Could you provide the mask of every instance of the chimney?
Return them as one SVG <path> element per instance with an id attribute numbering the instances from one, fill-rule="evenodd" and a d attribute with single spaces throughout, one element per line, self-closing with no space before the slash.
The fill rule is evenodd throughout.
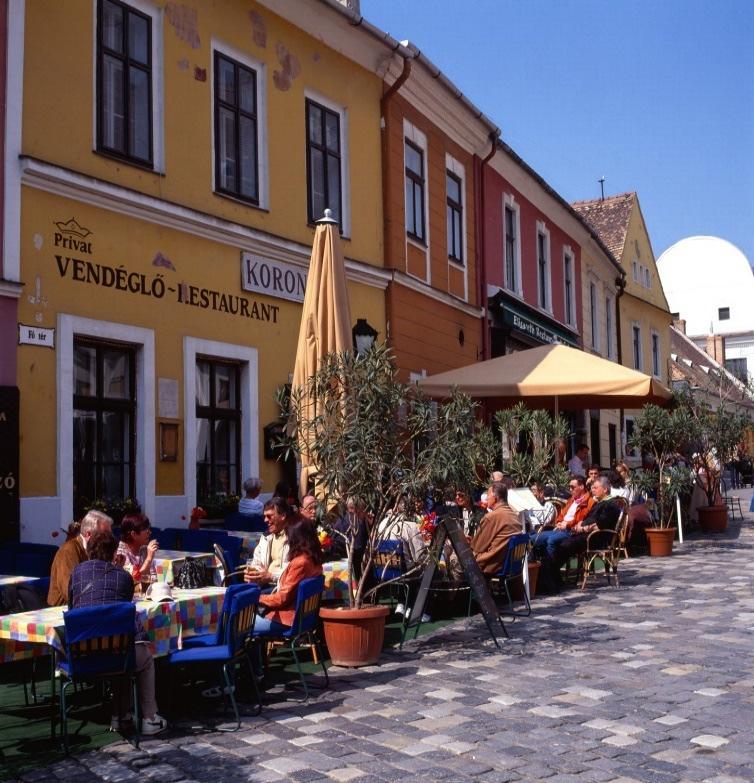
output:
<path id="1" fill-rule="evenodd" d="M 706 339 L 706 353 L 721 365 L 725 365 L 725 338 L 721 335 L 708 335 Z"/>
<path id="2" fill-rule="evenodd" d="M 673 321 L 673 325 L 677 330 L 681 332 L 685 335 L 686 333 L 686 320 L 679 317 L 674 317 Z"/>
<path id="3" fill-rule="evenodd" d="M 355 13 L 360 15 L 360 0 L 338 0 L 339 3 Z"/>

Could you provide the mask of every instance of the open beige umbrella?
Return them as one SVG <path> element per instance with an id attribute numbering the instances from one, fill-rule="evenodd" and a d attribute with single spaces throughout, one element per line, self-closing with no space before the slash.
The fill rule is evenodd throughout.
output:
<path id="1" fill-rule="evenodd" d="M 560 409 L 634 408 L 646 403 L 664 404 L 671 396 L 671 391 L 654 378 L 589 353 L 563 345 L 555 344 L 529 349 L 424 378 L 419 381 L 420 387 L 432 397 L 448 397 L 454 387 L 476 398 L 493 398 L 500 404 L 505 405 L 524 400 L 530 407 L 542 407 Z"/>
<path id="2" fill-rule="evenodd" d="M 314 417 L 316 410 L 316 401 L 308 396 L 308 381 L 319 369 L 322 358 L 330 352 L 339 352 L 352 349 L 351 317 L 346 282 L 345 267 L 340 245 L 338 222 L 332 218 L 331 210 L 326 209 L 324 218 L 318 221 L 313 244 L 302 313 L 292 385 L 293 390 L 300 389 L 302 408 L 305 415 Z M 307 490 L 309 478 L 316 470 L 316 466 L 309 463 L 306 454 L 302 452 L 301 465 L 300 488 L 302 496 Z M 301 450 L 306 451 L 304 443 Z"/>

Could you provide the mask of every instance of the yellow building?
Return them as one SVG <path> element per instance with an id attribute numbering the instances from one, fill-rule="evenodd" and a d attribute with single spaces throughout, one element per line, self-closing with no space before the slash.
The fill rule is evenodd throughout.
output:
<path id="1" fill-rule="evenodd" d="M 596 231 L 625 272 L 625 289 L 618 299 L 618 359 L 624 366 L 640 370 L 668 385 L 668 363 L 670 356 L 670 327 L 672 319 L 657 269 L 648 233 L 636 193 L 626 193 L 599 200 L 577 202 L 573 206 Z M 623 441 L 632 434 L 635 411 L 625 410 L 623 414 Z M 626 452 L 628 459 L 638 463 L 640 455 Z"/>
<path id="2" fill-rule="evenodd" d="M 17 383 L 21 394 L 20 443 L 21 540 L 44 542 L 91 498 L 134 497 L 157 527 L 186 524 L 191 508 L 211 493 L 236 493 L 246 476 L 261 475 L 267 493 L 282 475 L 280 464 L 265 455 L 263 427 L 277 419 L 276 393 L 292 372 L 314 222 L 330 206 L 341 225 L 354 323 L 361 318 L 385 336 L 380 118 L 381 74 L 391 56 L 391 40 L 351 25 L 346 15 L 318 0 L 270 3 L 283 17 L 261 3 L 201 0 L 192 4 L 121 0 L 16 0 L 9 10 L 8 161 L 6 192 L 21 207 L 15 217 L 6 210 L 6 278 L 25 284 L 18 311 Z"/>

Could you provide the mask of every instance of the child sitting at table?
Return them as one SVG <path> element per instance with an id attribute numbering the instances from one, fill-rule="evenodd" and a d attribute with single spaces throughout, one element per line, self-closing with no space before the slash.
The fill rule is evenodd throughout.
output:
<path id="1" fill-rule="evenodd" d="M 137 590 L 145 589 L 152 582 L 157 581 L 157 576 L 154 558 L 158 549 L 158 541 L 149 539 L 151 528 L 149 519 L 144 514 L 132 514 L 123 517 L 121 525 L 121 541 L 116 552 L 115 559 L 116 564 L 121 565 L 132 577 Z"/>

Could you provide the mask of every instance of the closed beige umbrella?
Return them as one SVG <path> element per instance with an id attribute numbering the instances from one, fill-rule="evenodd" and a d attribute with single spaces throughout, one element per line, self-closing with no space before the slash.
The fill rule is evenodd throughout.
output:
<path id="1" fill-rule="evenodd" d="M 671 398 L 671 391 L 656 379 L 590 353 L 558 344 L 529 349 L 424 378 L 419 381 L 420 387 L 431 397 L 447 397 L 454 386 L 474 398 L 494 398 L 496 403 L 505 404 L 525 401 L 529 407 L 541 407 L 566 409 L 599 408 L 634 408 L 648 402 L 663 404 Z"/>
<path id="2" fill-rule="evenodd" d="M 352 327 L 343 256 L 341 251 L 338 225 L 329 209 L 325 211 L 325 217 L 318 221 L 314 239 L 303 306 L 292 385 L 293 390 L 300 389 L 303 395 L 301 399 L 304 414 L 311 417 L 316 413 L 316 401 L 308 396 L 308 380 L 319 370 L 321 359 L 329 353 L 352 350 Z M 316 470 L 316 466 L 309 463 L 306 454 L 302 452 L 301 463 L 300 490 L 302 497 L 306 493 L 309 478 Z"/>

